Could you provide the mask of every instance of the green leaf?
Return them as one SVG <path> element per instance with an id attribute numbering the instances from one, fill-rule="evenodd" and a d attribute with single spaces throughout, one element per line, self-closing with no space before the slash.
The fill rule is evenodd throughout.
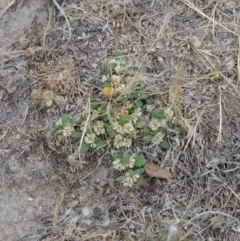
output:
<path id="1" fill-rule="evenodd" d="M 124 60 L 124 54 L 122 53 L 118 53 L 115 58 L 116 61 L 120 61 Z"/>
<path id="2" fill-rule="evenodd" d="M 112 164 L 109 169 L 109 170 L 113 171 L 116 170 Z"/>
<path id="3" fill-rule="evenodd" d="M 123 104 L 127 102 L 128 100 L 128 99 L 124 97 L 125 98 L 121 98 L 117 100 L 117 103 Z"/>
<path id="4" fill-rule="evenodd" d="M 80 151 L 83 152 L 85 152 L 89 150 L 91 146 L 89 145 L 91 144 L 84 143 L 81 147 Z"/>
<path id="5" fill-rule="evenodd" d="M 118 159 L 122 159 L 122 155 L 120 154 L 114 154 L 113 157 L 114 160 Z"/>
<path id="6" fill-rule="evenodd" d="M 91 102 L 91 106 L 93 109 L 97 109 L 101 104 L 101 102 L 97 101 L 93 101 Z"/>
<path id="7" fill-rule="evenodd" d="M 121 115 L 120 121 L 119 121 L 121 125 L 123 125 L 129 122 L 130 118 L 130 115 L 123 115 L 122 117 Z"/>
<path id="8" fill-rule="evenodd" d="M 137 178 L 136 184 L 140 186 L 141 186 L 145 183 L 144 182 L 143 178 L 139 178 L 138 180 Z"/>
<path id="9" fill-rule="evenodd" d="M 121 176 L 117 178 L 118 181 L 122 181 L 127 177 L 123 176 Z"/>
<path id="10" fill-rule="evenodd" d="M 152 98 L 148 98 L 146 101 L 147 106 L 148 105 L 151 105 L 155 103 L 155 100 Z"/>
<path id="11" fill-rule="evenodd" d="M 164 118 L 164 110 L 158 109 L 154 109 L 151 114 L 152 118 L 161 119 L 159 118 Z"/>
<path id="12" fill-rule="evenodd" d="M 135 128 L 142 129 L 143 127 L 143 123 L 142 119 L 138 118 L 138 119 L 135 126 L 137 127 Z"/>
<path id="13" fill-rule="evenodd" d="M 69 121 L 70 124 L 75 125 L 77 123 L 77 119 L 75 118 L 71 119 Z"/>
<path id="14" fill-rule="evenodd" d="M 140 69 L 140 73 L 145 74 L 147 73 L 147 68 L 145 67 L 141 67 Z"/>
<path id="15" fill-rule="evenodd" d="M 111 85 L 110 81 L 106 81 L 103 83 L 103 87 L 110 87 Z"/>
<path id="16" fill-rule="evenodd" d="M 144 142 L 148 142 L 152 140 L 154 136 L 152 135 L 147 135 L 142 138 L 142 139 Z"/>
<path id="17" fill-rule="evenodd" d="M 135 164 L 134 165 L 138 167 L 141 167 L 145 165 L 146 161 L 146 159 L 142 156 L 137 156 L 133 159 L 135 159 Z"/>
<path id="18" fill-rule="evenodd" d="M 139 99 L 144 100 L 148 99 L 149 97 L 150 96 L 146 94 L 142 94 L 144 95 L 141 95 Z"/>
<path id="19" fill-rule="evenodd" d="M 132 177 L 135 173 L 134 171 L 130 169 L 128 172 Z"/>
<path id="20" fill-rule="evenodd" d="M 232 70 L 235 76 L 236 75 L 238 78 L 238 68 L 233 68 L 233 70 Z"/>
<path id="21" fill-rule="evenodd" d="M 80 133 L 78 133 L 78 132 L 74 130 L 74 132 L 73 130 L 70 136 L 75 139 L 79 138 L 80 137 Z"/>
<path id="22" fill-rule="evenodd" d="M 172 131 L 170 129 L 166 129 L 166 133 L 167 135 L 171 135 Z"/>
<path id="23" fill-rule="evenodd" d="M 145 134 L 146 133 L 151 133 L 152 130 L 151 129 L 149 126 L 144 126 L 143 130 Z"/>
<path id="24" fill-rule="evenodd" d="M 56 133 L 57 135 L 62 134 L 63 130 L 62 128 L 57 130 L 56 129 Z"/>
<path id="25" fill-rule="evenodd" d="M 70 119 L 71 119 L 67 114 L 63 114 L 61 120 L 62 118 L 62 123 L 64 124 L 69 123 Z"/>
<path id="26" fill-rule="evenodd" d="M 108 120 L 108 116 L 106 115 L 102 117 L 104 122 L 107 122 Z"/>
<path id="27" fill-rule="evenodd" d="M 108 73 L 108 65 L 106 64 L 102 64 L 102 69 L 106 72 L 104 73 Z"/>
<path id="28" fill-rule="evenodd" d="M 138 108 L 142 106 L 143 104 L 144 103 L 140 100 L 136 100 L 138 101 L 135 101 L 135 105 L 137 109 Z"/>
<path id="29" fill-rule="evenodd" d="M 97 147 L 101 147 L 105 145 L 105 143 L 102 139 L 98 137 L 98 138 L 95 139 L 96 148 Z"/>
<path id="30" fill-rule="evenodd" d="M 61 129 L 66 125 L 61 124 L 59 125 L 55 125 L 51 127 L 55 130 Z"/>
<path id="31" fill-rule="evenodd" d="M 121 163 L 124 164 L 125 164 L 130 160 L 131 156 L 130 155 L 126 155 L 121 159 Z"/>
<path id="32" fill-rule="evenodd" d="M 170 122 L 167 122 L 167 126 L 170 127 L 166 129 L 167 136 L 168 135 L 170 135 L 172 133 L 171 128 L 172 130 L 175 126 L 174 123 Z"/>
<path id="33" fill-rule="evenodd" d="M 133 92 L 132 93 L 133 98 L 137 99 L 138 97 L 138 92 L 135 91 Z"/>
<path id="34" fill-rule="evenodd" d="M 142 168 L 138 169 L 136 169 L 135 172 L 135 174 L 140 174 L 145 170 Z"/>
<path id="35" fill-rule="evenodd" d="M 169 149 L 170 147 L 170 145 L 168 141 L 167 140 L 163 140 L 165 141 L 160 142 L 160 146 L 164 149 Z"/>
<path id="36" fill-rule="evenodd" d="M 174 128 L 174 123 L 172 122 L 167 122 L 168 127 L 172 129 Z"/>
<path id="37" fill-rule="evenodd" d="M 118 133 L 110 126 L 108 126 L 107 129 L 107 131 L 111 137 L 115 137 Z"/>

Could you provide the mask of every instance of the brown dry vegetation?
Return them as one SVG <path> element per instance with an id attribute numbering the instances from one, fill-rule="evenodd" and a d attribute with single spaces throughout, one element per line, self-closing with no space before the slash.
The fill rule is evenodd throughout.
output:
<path id="1" fill-rule="evenodd" d="M 198 240 L 219 241 L 240 240 L 240 108 L 239 93 L 240 75 L 233 74 L 233 68 L 240 70 L 240 5 L 239 1 L 213 0 L 153 0 L 149 1 L 131 0 L 87 0 L 83 1 L 71 0 L 62 1 L 52 0 L 41 4 L 41 10 L 46 14 L 42 22 L 37 16 L 19 40 L 6 46 L 2 42 L 0 53 L 1 68 L 0 91 L 0 145 L 1 175 L 2 181 L 0 194 L 7 197 L 11 188 L 28 192 L 28 182 L 39 183 L 35 191 L 29 192 L 34 199 L 42 195 L 50 200 L 44 210 L 34 213 L 35 227 L 23 232 L 13 233 L 11 226 L 18 227 L 20 223 L 4 223 L 3 240 L 29 240 L 48 241 L 99 240 L 108 241 L 113 240 L 140 241 L 155 240 Z M 172 181 L 145 177 L 146 184 L 142 187 L 127 188 L 115 181 L 116 174 L 108 170 L 111 163 L 111 146 L 99 151 L 86 155 L 76 156 L 80 141 L 63 138 L 54 134 L 52 127 L 64 112 L 72 116 L 80 115 L 90 98 L 101 98 L 102 64 L 114 57 L 117 53 L 123 53 L 132 64 L 132 71 L 136 74 L 141 66 L 147 67 L 149 75 L 147 89 L 154 97 L 159 106 L 166 107 L 173 106 L 181 102 L 186 133 L 186 137 L 178 141 L 165 153 L 158 149 L 146 149 L 142 147 L 134 147 L 132 151 L 142 154 L 151 161 L 172 172 L 175 177 Z M 11 1 L 2 9 L 0 17 L 2 21 L 24 6 L 31 6 L 31 1 Z M 49 90 L 54 92 L 54 106 L 48 109 L 42 100 L 42 92 Z M 24 180 L 23 175 L 29 175 L 30 180 Z M 38 175 L 33 173 L 35 169 L 40 170 Z M 68 158 L 72 155 L 76 155 L 74 160 Z M 219 75 L 214 79 L 213 71 Z M 37 166 L 34 170 L 31 165 Z"/>

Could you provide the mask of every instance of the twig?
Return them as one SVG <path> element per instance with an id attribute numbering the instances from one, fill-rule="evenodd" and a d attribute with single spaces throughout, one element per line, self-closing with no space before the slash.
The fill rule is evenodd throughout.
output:
<path id="1" fill-rule="evenodd" d="M 8 5 L 3 11 L 0 16 L 0 18 L 4 15 L 7 10 L 17 1 L 15 0 L 13 0 L 13 1 L 8 4 Z"/>
<path id="2" fill-rule="evenodd" d="M 49 9 L 48 14 L 48 22 L 46 28 L 44 32 L 42 46 L 42 57 L 45 57 L 45 45 L 47 33 L 51 23 L 52 18 L 53 8 L 51 7 L 47 8 Z"/>
<path id="3" fill-rule="evenodd" d="M 63 10 L 56 1 L 57 0 L 52 0 L 56 6 L 59 10 L 66 20 L 68 26 L 69 32 L 68 42 L 67 42 L 68 44 L 71 38 L 71 30 L 69 22 L 67 17 Z"/>

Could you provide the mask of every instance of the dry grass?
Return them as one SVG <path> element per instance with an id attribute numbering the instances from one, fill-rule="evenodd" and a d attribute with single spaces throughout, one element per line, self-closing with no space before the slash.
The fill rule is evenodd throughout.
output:
<path id="1" fill-rule="evenodd" d="M 147 89 L 155 97 L 157 106 L 166 107 L 178 107 L 182 122 L 185 128 L 186 136 L 180 140 L 176 138 L 168 152 L 164 152 L 158 148 L 134 147 L 132 151 L 144 155 L 148 160 L 156 162 L 164 168 L 174 173 L 176 179 L 172 181 L 165 181 L 146 179 L 146 186 L 126 189 L 110 180 L 106 186 L 100 187 L 95 183 L 96 193 L 87 204 L 89 214 L 82 209 L 79 214 L 74 207 L 63 209 L 63 198 L 57 203 L 52 225 L 53 231 L 50 235 L 36 239 L 45 241 L 56 240 L 127 240 L 131 241 L 140 240 L 144 241 L 151 240 L 236 240 L 240 232 L 239 227 L 239 161 L 240 125 L 239 84 L 240 78 L 230 74 L 233 67 L 237 67 L 240 73 L 240 38 L 236 29 L 240 22 L 239 15 L 234 15 L 239 9 L 239 2 L 233 7 L 219 1 L 211 1 L 205 5 L 204 1 L 198 1 L 194 4 L 188 0 L 174 1 L 93 1 L 82 1 L 78 4 L 71 0 L 65 1 L 65 6 L 61 6 L 54 0 L 53 1 L 55 7 L 49 10 L 49 18 L 42 41 L 42 50 L 46 61 L 43 65 L 33 61 L 32 65 L 36 67 L 32 78 L 36 88 L 52 90 L 56 95 L 66 96 L 67 104 L 76 106 L 67 110 L 65 105 L 60 111 L 75 115 L 82 114 L 84 104 L 88 109 L 88 118 L 79 143 L 70 141 L 66 143 L 62 140 L 53 141 L 52 132 L 48 141 L 64 150 L 60 152 L 69 155 L 73 153 L 75 158 L 84 159 L 79 153 L 90 116 L 90 98 L 101 97 L 99 90 L 101 86 L 101 71 L 99 66 L 119 52 L 124 53 L 127 59 L 132 62 L 132 72 L 134 76 L 143 65 L 149 69 Z M 48 41 L 50 24 L 58 15 L 58 21 L 63 16 L 63 20 L 56 23 L 55 33 L 51 36 L 55 41 Z M 11 57 L 2 61 L 2 65 L 24 55 L 25 51 L 11 52 Z M 55 121 L 59 118 L 58 107 L 54 106 L 52 115 L 44 118 L 48 124 L 53 116 Z M 218 68 L 221 78 L 211 81 L 211 72 Z M 0 148 L 1 156 L 7 150 Z M 87 175 L 80 181 L 88 181 Z M 79 61 L 76 65 L 71 59 Z M 111 152 L 109 145 L 106 152 Z M 160 56 L 163 62 L 158 62 Z M 92 157 L 96 159 L 97 152 Z M 106 160 L 104 165 L 108 165 Z"/>

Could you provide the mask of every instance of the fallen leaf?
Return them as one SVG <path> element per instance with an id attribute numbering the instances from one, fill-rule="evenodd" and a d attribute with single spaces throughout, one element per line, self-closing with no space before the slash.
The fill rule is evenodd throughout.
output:
<path id="1" fill-rule="evenodd" d="M 108 181 L 106 180 L 101 180 L 99 183 L 100 186 L 102 187 L 106 185 L 107 183 L 108 185 Z"/>
<path id="2" fill-rule="evenodd" d="M 112 239 L 112 234 L 110 232 L 106 232 L 108 233 L 105 233 L 102 235 L 103 241 L 111 241 Z"/>
<path id="3" fill-rule="evenodd" d="M 146 163 L 144 168 L 148 175 L 151 177 L 163 178 L 168 179 L 174 178 L 174 175 L 170 172 L 161 168 L 160 166 L 151 162 L 147 162 L 149 163 Z"/>
<path id="4" fill-rule="evenodd" d="M 149 204 L 151 204 L 149 200 L 147 199 L 146 199 L 139 200 L 140 203 L 143 207 Z"/>

